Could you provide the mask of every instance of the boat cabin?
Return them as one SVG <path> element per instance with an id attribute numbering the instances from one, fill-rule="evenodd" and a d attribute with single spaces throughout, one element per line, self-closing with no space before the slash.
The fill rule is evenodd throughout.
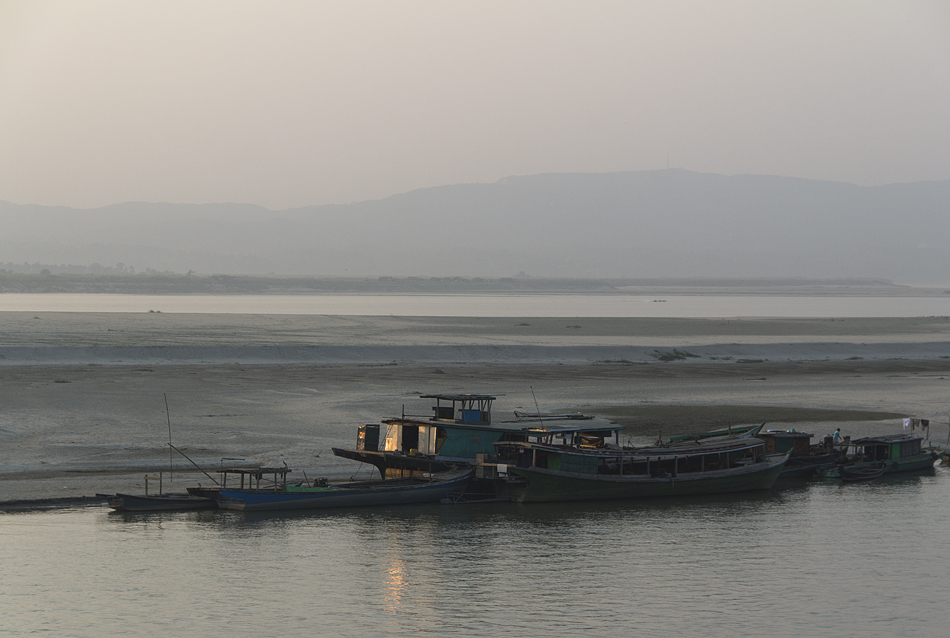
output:
<path id="1" fill-rule="evenodd" d="M 217 469 L 221 477 L 219 484 L 222 489 L 232 488 L 243 489 L 265 489 L 282 490 L 286 488 L 287 480 L 287 474 L 292 471 L 286 467 L 272 467 L 251 466 L 247 467 L 224 467 Z M 230 478 L 231 486 L 227 485 Z"/>
<path id="2" fill-rule="evenodd" d="M 478 424 L 483 424 L 487 425 L 491 423 L 491 406 L 496 397 L 487 395 L 463 394 L 434 394 L 432 395 L 420 395 L 421 399 L 434 399 L 436 403 L 432 408 L 434 414 L 430 419 L 434 421 L 445 421 L 453 423 Z"/>
<path id="3" fill-rule="evenodd" d="M 432 408 L 432 416 L 403 414 L 399 418 L 384 419 L 380 425 L 372 424 L 361 426 L 358 431 L 357 450 L 402 454 L 409 456 L 429 456 L 448 461 L 473 462 L 477 454 L 490 454 L 494 452 L 493 443 L 509 433 L 520 431 L 520 427 L 509 425 L 492 426 L 491 406 L 496 397 L 488 395 L 464 394 L 434 394 L 419 396 L 424 399 L 434 399 L 436 404 Z"/>
<path id="4" fill-rule="evenodd" d="M 759 432 L 755 437 L 765 441 L 767 454 L 783 454 L 792 449 L 791 457 L 808 456 L 810 452 L 810 442 L 814 435 L 808 433 L 791 430 L 769 430 Z"/>
<path id="5" fill-rule="evenodd" d="M 573 447 L 579 449 L 603 449 L 609 447 L 620 448 L 620 433 L 624 430 L 623 426 L 607 425 L 586 425 L 573 427 L 535 427 L 525 428 L 523 440 L 530 443 L 558 446 Z"/>
<path id="6" fill-rule="evenodd" d="M 851 441 L 855 451 L 855 458 L 864 461 L 898 461 L 923 454 L 922 445 L 923 437 L 902 434 L 869 437 Z"/>

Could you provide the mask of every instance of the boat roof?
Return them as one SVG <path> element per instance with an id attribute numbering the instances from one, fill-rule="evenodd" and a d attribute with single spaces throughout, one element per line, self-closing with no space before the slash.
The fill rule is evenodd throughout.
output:
<path id="1" fill-rule="evenodd" d="M 670 437 L 667 442 L 672 443 L 701 440 L 702 439 L 729 437 L 734 437 L 749 433 L 753 430 L 757 432 L 762 429 L 766 423 L 757 424 L 734 425 L 716 430 L 705 432 L 680 435 Z"/>
<path id="2" fill-rule="evenodd" d="M 696 441 L 686 441 L 660 446 L 638 448 L 638 453 L 651 454 L 668 454 L 672 453 L 687 454 L 703 454 L 718 451 L 725 451 L 750 448 L 764 445 L 763 440 L 753 437 L 720 437 L 703 439 Z"/>
<path id="3" fill-rule="evenodd" d="M 459 429 L 485 431 L 519 431 L 524 428 L 516 422 L 469 423 L 453 420 L 449 420 L 430 418 L 429 419 L 414 417 L 395 417 L 382 419 L 381 423 L 387 425 L 394 424 L 424 426 L 427 427 L 442 427 L 452 429 Z"/>
<path id="4" fill-rule="evenodd" d="M 641 457 L 654 456 L 661 457 L 703 455 L 738 451 L 764 446 L 764 442 L 755 438 L 734 438 L 723 439 L 713 442 L 682 444 L 675 444 L 671 446 L 632 448 L 597 449 L 571 448 L 569 453 L 602 456 L 626 456 Z M 557 452 L 565 452 L 564 446 L 533 443 L 532 448 Z"/>
<path id="5" fill-rule="evenodd" d="M 778 438 L 811 438 L 815 435 L 806 432 L 785 430 L 768 430 L 766 431 L 761 431 L 755 435 L 760 437 L 767 436 Z"/>
<path id="6" fill-rule="evenodd" d="M 516 421 L 553 421 L 576 420 L 591 420 L 595 418 L 593 415 L 588 415 L 581 413 L 560 413 L 556 414 L 544 413 L 528 413 L 515 410 L 514 413 Z"/>
<path id="7" fill-rule="evenodd" d="M 221 467 L 216 470 L 220 474 L 238 474 L 254 476 L 260 476 L 266 474 L 286 475 L 293 470 L 287 467 L 240 466 L 232 466 L 230 467 Z"/>
<path id="8" fill-rule="evenodd" d="M 496 396 L 476 394 L 429 394 L 420 396 L 419 398 L 426 399 L 436 399 L 454 401 L 459 402 L 463 401 L 482 400 L 495 400 Z"/>
<path id="9" fill-rule="evenodd" d="M 572 426 L 570 427 L 527 427 L 522 429 L 529 434 L 533 434 L 537 435 L 544 434 L 587 433 L 606 432 L 611 433 L 624 430 L 624 427 L 619 425 L 604 424 L 602 425 Z"/>
<path id="10" fill-rule="evenodd" d="M 896 434 L 877 436 L 867 437 L 850 441 L 852 445 L 885 444 L 899 442 L 907 442 L 915 440 L 923 440 L 922 436 L 913 435 L 901 433 L 902 434 Z"/>

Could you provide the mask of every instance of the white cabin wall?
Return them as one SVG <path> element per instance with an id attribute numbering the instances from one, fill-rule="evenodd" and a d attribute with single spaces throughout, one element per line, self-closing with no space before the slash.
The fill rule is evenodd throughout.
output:
<path id="1" fill-rule="evenodd" d="M 385 444 L 385 451 L 397 451 L 401 449 L 401 437 L 402 429 L 394 424 L 388 424 L 387 428 Z"/>

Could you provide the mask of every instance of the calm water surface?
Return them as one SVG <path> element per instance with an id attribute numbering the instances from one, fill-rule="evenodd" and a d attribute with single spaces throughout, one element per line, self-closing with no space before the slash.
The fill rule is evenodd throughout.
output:
<path id="1" fill-rule="evenodd" d="M 501 636 L 946 636 L 950 523 L 946 505 L 950 472 L 940 466 L 932 474 L 893 477 L 861 484 L 826 482 L 795 484 L 768 493 L 646 502 L 542 505 L 431 505 L 287 515 L 247 515 L 230 511 L 123 515 L 98 509 L 0 514 L 0 635 L 78 636 L 139 635 L 320 636 Z"/>
<path id="2" fill-rule="evenodd" d="M 817 297 L 752 295 L 738 296 L 670 296 L 661 298 L 625 295 L 171 295 L 32 294 L 0 293 L 0 311 L 59 312 L 142 312 L 155 311 L 179 313 L 306 314 L 324 315 L 514 317 L 705 317 L 889 317 L 950 316 L 950 297 Z"/>

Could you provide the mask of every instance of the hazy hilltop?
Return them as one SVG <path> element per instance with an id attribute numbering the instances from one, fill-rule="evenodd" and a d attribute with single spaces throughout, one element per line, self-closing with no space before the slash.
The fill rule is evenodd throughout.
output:
<path id="1" fill-rule="evenodd" d="M 507 178 L 491 184 L 464 184 L 422 189 L 378 200 L 275 211 L 247 204 L 208 204 L 126 203 L 91 210 L 0 203 L 0 261 L 111 265 L 120 262 L 143 270 L 232 274 L 266 274 L 328 276 L 448 276 L 505 277 L 521 272 L 540 277 L 881 277 L 914 284 L 947 284 L 950 274 L 950 180 L 869 187 L 843 183 L 768 176 L 700 174 L 679 169 L 599 174 L 549 174 Z"/>

